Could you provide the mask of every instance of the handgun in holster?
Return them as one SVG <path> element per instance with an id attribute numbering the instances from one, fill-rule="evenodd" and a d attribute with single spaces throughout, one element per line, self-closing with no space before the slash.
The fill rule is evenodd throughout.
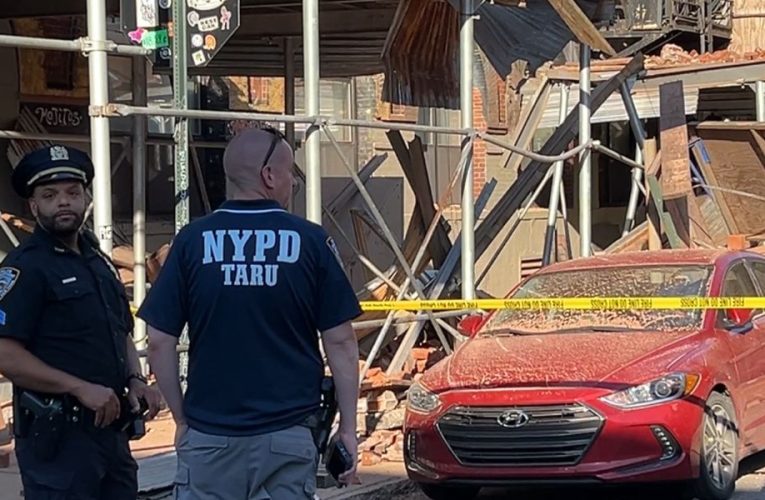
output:
<path id="1" fill-rule="evenodd" d="M 36 455 L 42 460 L 50 460 L 56 455 L 65 430 L 66 418 L 63 401 L 59 398 L 43 396 L 26 390 L 18 390 L 14 399 L 14 434 L 20 438 L 29 438 Z"/>
<path id="2" fill-rule="evenodd" d="M 326 376 L 322 379 L 321 388 L 321 400 L 320 407 L 317 418 L 318 422 L 314 434 L 314 438 L 319 454 L 325 454 L 337 411 L 337 404 L 334 380 L 332 377 Z"/>

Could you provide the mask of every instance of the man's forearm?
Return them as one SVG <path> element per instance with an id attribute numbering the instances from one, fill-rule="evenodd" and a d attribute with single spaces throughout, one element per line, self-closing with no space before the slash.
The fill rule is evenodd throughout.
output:
<path id="1" fill-rule="evenodd" d="M 183 398 L 179 378 L 179 365 L 176 347 L 173 343 L 165 341 L 161 342 L 150 342 L 148 352 L 149 361 L 158 383 L 161 392 L 176 422 L 185 422 L 185 416 L 183 412 Z"/>
<path id="2" fill-rule="evenodd" d="M 0 339 L 0 372 L 19 387 L 50 394 L 73 394 L 79 388 L 86 384 L 86 382 L 65 372 L 51 367 L 32 354 L 18 342 L 8 339 Z"/>
<path id="3" fill-rule="evenodd" d="M 324 340 L 324 346 L 327 358 L 335 383 L 339 410 L 341 418 L 340 425 L 341 432 L 356 432 L 356 419 L 359 391 L 359 377 L 358 362 L 359 356 L 358 345 L 352 329 L 349 323 L 340 327 Z"/>
<path id="4" fill-rule="evenodd" d="M 142 371 L 140 362 L 140 358 L 137 351 L 132 337 L 128 336 L 126 338 L 126 348 L 127 354 L 128 374 L 142 374 Z"/>

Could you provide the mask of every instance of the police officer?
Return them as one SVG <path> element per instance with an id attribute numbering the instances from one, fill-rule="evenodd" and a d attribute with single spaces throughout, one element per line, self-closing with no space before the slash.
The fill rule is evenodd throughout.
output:
<path id="1" fill-rule="evenodd" d="M 15 191 L 27 200 L 37 222 L 34 233 L 0 263 L 0 372 L 13 382 L 15 447 L 26 500 L 80 499 L 85 500 L 135 500 L 137 493 L 137 467 L 128 447 L 129 434 L 142 401 L 148 406 L 150 419 L 158 412 L 159 392 L 148 386 L 140 371 L 139 359 L 131 337 L 133 324 L 126 293 L 109 258 L 99 250 L 96 238 L 82 229 L 87 202 L 85 189 L 95 175 L 92 163 L 84 152 L 57 144 L 26 155 L 13 171 L 12 182 Z"/>
<path id="2" fill-rule="evenodd" d="M 223 156 L 228 198 L 219 209 L 186 225 L 176 236 L 166 261 L 138 314 L 149 326 L 149 358 L 163 394 L 177 424 L 176 443 L 178 458 L 176 490 L 178 500 L 217 498 L 229 500 L 259 499 L 286 500 L 313 498 L 319 454 L 307 422 L 318 411 L 324 367 L 319 345 L 319 331 L 335 383 L 340 420 L 338 435 L 356 464 L 357 451 L 356 412 L 358 393 L 358 346 L 350 321 L 361 313 L 359 302 L 345 274 L 333 241 L 320 226 L 286 212 L 295 182 L 292 173 L 294 158 L 290 146 L 275 129 L 246 129 L 231 140 Z M 190 344 L 187 390 L 183 397 L 178 377 L 177 339 L 187 324 Z M 356 470 L 354 465 L 340 477 L 341 484 L 352 481 Z"/>

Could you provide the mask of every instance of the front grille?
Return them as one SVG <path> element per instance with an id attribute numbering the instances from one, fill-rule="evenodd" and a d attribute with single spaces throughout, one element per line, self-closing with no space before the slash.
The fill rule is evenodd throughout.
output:
<path id="1" fill-rule="evenodd" d="M 437 427 L 454 455 L 461 464 L 471 466 L 555 466 L 574 465 L 578 463 L 597 435 L 603 423 L 602 417 L 591 409 L 578 403 L 567 405 L 503 407 L 456 407 L 450 410 L 439 419 Z M 512 426 L 502 426 L 498 418 L 507 412 L 523 412 L 529 419 L 524 425 L 513 427 L 525 418 L 506 418 L 505 423 Z"/>

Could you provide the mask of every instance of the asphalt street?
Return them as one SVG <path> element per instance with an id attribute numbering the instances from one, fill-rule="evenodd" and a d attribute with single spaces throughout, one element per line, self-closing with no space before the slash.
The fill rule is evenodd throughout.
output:
<path id="1" fill-rule="evenodd" d="M 659 488 L 620 488 L 616 489 L 570 489 L 525 491 L 519 490 L 487 489 L 479 496 L 481 500 L 497 500 L 501 499 L 524 500 L 644 500 L 652 499 L 657 500 L 670 499 L 674 497 Z M 378 500 L 429 500 L 427 496 L 420 492 L 414 484 L 407 482 L 396 486 L 359 496 L 353 499 Z M 733 500 L 765 500 L 765 473 L 748 475 L 739 480 Z"/>

